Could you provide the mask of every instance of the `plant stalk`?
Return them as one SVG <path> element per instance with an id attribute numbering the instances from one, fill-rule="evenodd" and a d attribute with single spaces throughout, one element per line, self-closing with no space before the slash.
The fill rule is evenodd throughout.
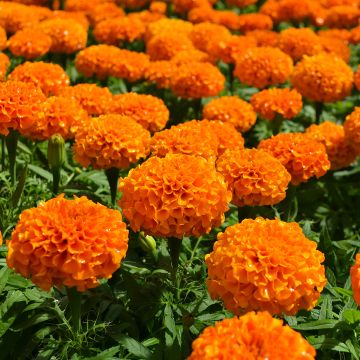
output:
<path id="1" fill-rule="evenodd" d="M 16 154 L 18 142 L 19 135 L 16 131 L 12 130 L 11 129 L 9 133 L 5 138 L 7 150 L 8 150 L 9 162 L 9 169 L 11 178 L 11 182 L 13 186 L 14 185 L 16 180 Z"/>
<path id="2" fill-rule="evenodd" d="M 107 177 L 110 189 L 111 198 L 111 202 L 114 207 L 116 203 L 117 190 L 118 182 L 120 171 L 118 168 L 110 168 L 105 170 L 106 177 Z"/>
<path id="3" fill-rule="evenodd" d="M 72 287 L 70 288 L 66 288 L 68 298 L 68 302 L 70 307 L 71 313 L 71 321 L 73 329 L 75 333 L 79 333 L 81 330 L 81 295 L 82 294 L 77 291 L 76 287 Z"/>
<path id="4" fill-rule="evenodd" d="M 174 281 L 176 278 L 176 273 L 178 268 L 180 252 L 182 244 L 182 240 L 173 237 L 169 237 L 171 238 L 168 238 L 168 246 L 171 259 L 172 269 L 172 274 Z"/>
<path id="5" fill-rule="evenodd" d="M 320 123 L 320 119 L 323 111 L 323 103 L 319 102 L 315 102 L 315 116 L 316 124 L 319 124 Z"/>
<path id="6" fill-rule="evenodd" d="M 6 145 L 6 141 L 5 136 L 2 135 L 1 138 L 1 162 L 2 170 L 5 170 L 5 165 L 6 149 L 5 151 Z"/>

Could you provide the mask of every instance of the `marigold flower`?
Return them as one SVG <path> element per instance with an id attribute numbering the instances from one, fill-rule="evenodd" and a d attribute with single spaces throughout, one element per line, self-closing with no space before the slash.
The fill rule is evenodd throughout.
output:
<path id="1" fill-rule="evenodd" d="M 265 310 L 272 314 L 282 315 L 280 314 L 294 315 L 301 309 L 311 310 L 315 305 L 326 283 L 325 268 L 321 264 L 325 259 L 324 254 L 316 249 L 317 244 L 305 237 L 299 225 L 295 222 L 287 223 L 278 219 L 270 220 L 259 217 L 254 219 L 245 219 L 239 224 L 228 227 L 224 233 L 219 233 L 212 253 L 206 255 L 205 260 L 208 267 L 208 277 L 207 284 L 209 292 L 212 298 L 221 298 L 226 308 L 234 314 L 255 310 Z"/>
<path id="2" fill-rule="evenodd" d="M 325 38 L 320 38 L 320 41 L 324 52 L 329 54 L 333 54 L 335 56 L 340 58 L 347 63 L 349 62 L 350 58 L 350 49 L 347 44 L 344 43 L 344 41 L 336 38 L 334 39 L 323 37 Z"/>
<path id="3" fill-rule="evenodd" d="M 166 18 L 165 15 L 157 12 L 152 12 L 148 10 L 142 10 L 144 11 L 136 12 L 132 12 L 127 15 L 130 19 L 135 19 L 139 20 L 145 24 L 147 27 L 147 25 L 160 20 Z"/>
<path id="4" fill-rule="evenodd" d="M 355 301 L 359 306 L 360 304 L 360 254 L 356 254 L 355 264 L 351 267 L 350 272 L 353 295 Z"/>
<path id="5" fill-rule="evenodd" d="M 265 151 L 254 149 L 233 149 L 225 151 L 223 155 L 219 157 L 216 163 L 217 171 L 223 175 L 233 195 L 232 203 L 238 206 L 256 206 L 273 205 L 282 201 L 286 196 L 286 191 L 291 178 L 285 167 L 275 158 Z"/>
<path id="6" fill-rule="evenodd" d="M 52 19 L 49 19 L 42 22 L 36 27 L 52 38 L 52 43 L 50 51 L 56 53 L 63 53 L 70 54 L 78 51 L 86 47 L 87 37 L 87 30 L 77 21 L 73 19 L 66 19 L 56 18 Z"/>
<path id="7" fill-rule="evenodd" d="M 358 25 L 360 16 L 360 9 L 352 6 L 336 6 L 330 8 L 327 13 L 325 20 L 325 26 L 332 28 L 348 28 L 353 27 Z"/>
<path id="8" fill-rule="evenodd" d="M 165 14 L 167 10 L 167 5 L 165 2 L 161 1 L 152 1 L 149 6 L 149 10 L 154 13 Z"/>
<path id="9" fill-rule="evenodd" d="M 354 75 L 354 84 L 357 90 L 360 90 L 360 66 L 358 66 L 357 70 Z"/>
<path id="10" fill-rule="evenodd" d="M 4 81 L 6 79 L 6 75 L 8 70 L 10 66 L 10 61 L 9 57 L 5 54 L 4 53 L 0 53 L 0 81 Z"/>
<path id="11" fill-rule="evenodd" d="M 287 81 L 293 69 L 293 63 L 291 57 L 290 57 L 279 49 L 267 47 L 260 48 L 251 48 L 243 52 L 236 60 L 236 66 L 234 71 L 234 75 L 239 78 L 240 81 L 253 87 L 262 88 L 272 85 L 281 84 Z"/>
<path id="12" fill-rule="evenodd" d="M 338 170 L 345 167 L 349 166 L 356 158 L 356 153 L 347 142 L 345 137 L 345 133 L 344 129 L 342 125 L 338 125 L 334 123 L 329 121 L 325 121 L 319 125 L 314 124 L 306 129 L 306 134 L 317 141 L 321 142 L 325 145 L 327 154 L 330 161 L 332 170 Z"/>
<path id="13" fill-rule="evenodd" d="M 199 98 L 219 95 L 217 94 L 224 89 L 225 82 L 225 78 L 224 76 L 217 67 L 209 63 L 193 62 L 195 63 L 188 63 L 180 64 L 176 70 L 172 75 L 170 85 L 171 90 L 173 91 L 175 95 L 184 98 Z"/>
<path id="14" fill-rule="evenodd" d="M 154 22 L 150 23 L 147 27 L 145 36 L 145 40 L 148 41 L 154 36 L 166 33 L 172 33 L 180 35 L 180 34 L 185 35 L 189 35 L 193 28 L 193 26 L 190 22 L 179 19 L 164 18 Z"/>
<path id="15" fill-rule="evenodd" d="M 166 33 L 154 36 L 147 42 L 146 49 L 147 54 L 151 57 L 149 58 L 154 61 L 159 60 L 169 60 L 179 52 L 193 50 L 194 46 L 192 42 L 187 35 L 172 33 Z"/>
<path id="16" fill-rule="evenodd" d="M 346 140 L 355 151 L 356 151 L 357 155 L 360 155 L 360 107 L 355 107 L 354 111 L 346 117 L 346 120 L 344 124 L 344 128 Z"/>
<path id="17" fill-rule="evenodd" d="M 181 154 L 170 154 L 164 158 L 152 157 L 136 168 L 131 170 L 126 178 L 120 180 L 119 188 L 122 193 L 119 205 L 123 211 L 124 217 L 128 220 L 133 231 L 143 230 L 146 234 L 155 236 L 180 238 L 193 235 L 197 237 L 209 232 L 212 228 L 220 225 L 224 219 L 224 213 L 229 209 L 227 205 L 232 195 L 227 190 L 223 177 L 217 172 L 214 167 L 201 157 Z"/>
<path id="18" fill-rule="evenodd" d="M 253 95 L 251 99 L 251 103 L 255 111 L 266 120 L 273 120 L 276 116 L 280 115 L 283 119 L 291 119 L 295 117 L 302 109 L 302 98 L 300 94 L 297 90 L 291 90 L 287 88 L 282 89 L 278 88 L 273 88 L 271 89 L 267 89 Z"/>
<path id="19" fill-rule="evenodd" d="M 210 6 L 214 1 L 212 0 L 211 2 L 207 0 L 172 0 L 171 2 L 173 6 L 175 14 L 176 13 L 181 14 L 185 14 L 189 12 L 191 10 L 195 8 Z"/>
<path id="20" fill-rule="evenodd" d="M 41 62 L 26 62 L 22 64 L 17 66 L 9 75 L 9 80 L 21 81 L 27 83 L 32 83 L 39 87 L 43 92 L 47 96 L 54 95 L 58 95 L 64 87 L 66 87 L 70 84 L 70 80 L 68 76 L 61 66 L 56 64 L 50 63 Z"/>
<path id="21" fill-rule="evenodd" d="M 359 44 L 360 42 L 360 26 L 358 26 L 351 29 L 350 33 L 350 37 L 349 39 L 350 43 L 355 44 Z"/>
<path id="22" fill-rule="evenodd" d="M 208 62 L 213 63 L 214 59 L 208 54 L 200 50 L 194 49 L 190 49 L 192 50 L 183 50 L 178 52 L 171 58 L 171 62 L 176 65 L 179 65 L 184 63 L 197 62 Z"/>
<path id="23" fill-rule="evenodd" d="M 256 41 L 258 46 L 261 47 L 276 47 L 278 46 L 279 38 L 279 34 L 273 31 L 267 30 L 252 30 L 254 31 L 250 31 L 246 32 L 246 36 L 249 37 L 254 38 Z"/>
<path id="24" fill-rule="evenodd" d="M 314 348 L 297 332 L 287 325 L 283 325 L 283 320 L 272 318 L 268 312 L 250 312 L 238 318 L 236 317 L 217 322 L 214 326 L 207 327 L 193 343 L 192 346 L 193 350 L 188 360 L 216 360 L 222 357 L 237 359 L 264 359 L 279 360 L 284 358 L 284 354 L 288 354 L 291 348 L 291 358 L 295 360 L 307 359 L 308 360 L 315 360 L 316 353 Z"/>
<path id="25" fill-rule="evenodd" d="M 123 115 L 130 117 L 138 123 L 144 128 L 152 132 L 161 131 L 165 126 L 169 119 L 169 111 L 161 98 L 150 95 L 132 93 L 115 95 L 111 104 L 109 112 L 111 113 Z"/>
<path id="26" fill-rule="evenodd" d="M 71 19 L 76 21 L 81 24 L 86 31 L 88 31 L 89 27 L 89 21 L 86 15 L 82 12 L 72 12 L 60 10 L 57 10 L 52 12 L 52 17 L 50 18 L 61 19 Z"/>
<path id="27" fill-rule="evenodd" d="M 0 50 L 2 50 L 6 48 L 7 46 L 7 37 L 5 29 L 0 26 Z"/>
<path id="28" fill-rule="evenodd" d="M 43 31 L 36 29 L 31 29 L 31 31 L 27 30 L 20 30 L 16 32 L 13 36 L 11 36 L 8 42 L 8 47 L 10 51 L 13 55 L 27 59 L 34 59 L 42 56 L 49 52 L 52 44 L 52 38 L 44 33 Z"/>
<path id="29" fill-rule="evenodd" d="M 108 20 L 125 16 L 125 13 L 123 9 L 119 7 L 115 4 L 111 2 L 105 2 L 107 3 L 100 4 L 94 7 L 94 8 L 89 14 L 89 18 L 92 25 L 95 25 L 104 20 Z"/>
<path id="30" fill-rule="evenodd" d="M 147 82 L 156 84 L 157 88 L 161 89 L 170 87 L 170 83 L 173 73 L 177 69 L 175 65 L 172 61 L 153 61 L 155 62 L 150 62 L 146 69 L 144 73 L 144 77 Z"/>
<path id="31" fill-rule="evenodd" d="M 37 208 L 27 209 L 20 215 L 20 219 L 12 234 L 11 241 L 7 242 L 8 250 L 7 263 L 9 267 L 27 278 L 31 278 L 32 282 L 44 290 L 49 291 L 52 286 L 61 287 L 76 287 L 78 291 L 84 291 L 99 285 L 98 280 L 102 278 L 111 278 L 113 272 L 119 268 L 120 262 L 125 256 L 128 246 L 128 232 L 119 211 L 110 209 L 100 204 L 96 204 L 84 197 L 66 200 L 63 194 L 55 198 L 40 204 Z"/>
<path id="32" fill-rule="evenodd" d="M 226 4 L 229 4 L 227 5 L 232 6 L 240 8 L 244 8 L 250 5 L 255 4 L 256 4 L 257 0 L 226 0 Z"/>
<path id="33" fill-rule="evenodd" d="M 324 38 L 337 39 L 341 40 L 345 43 L 348 44 L 350 40 L 351 36 L 351 32 L 349 30 L 345 29 L 328 29 L 324 30 L 319 30 L 317 33 L 320 38 Z"/>
<path id="34" fill-rule="evenodd" d="M 220 120 L 224 122 L 228 122 L 232 124 L 236 129 L 242 133 L 247 131 L 255 124 L 256 120 L 256 114 L 251 104 L 235 96 L 225 96 L 212 100 L 204 106 L 203 111 L 203 118 L 211 120 Z"/>
<path id="35" fill-rule="evenodd" d="M 147 156 L 149 152 L 150 138 L 150 133 L 134 120 L 126 116 L 112 114 L 110 115 L 103 115 L 98 118 L 95 118 L 85 126 L 79 129 L 76 134 L 74 148 L 74 159 L 84 167 L 91 165 L 96 169 L 104 169 L 115 168 L 126 169 L 132 164 Z"/>
<path id="36" fill-rule="evenodd" d="M 39 111 L 40 105 L 46 98 L 42 91 L 33 84 L 16 81 L 8 81 L 3 83 L 0 82 L 0 134 L 5 135 L 9 134 L 9 129 L 13 129 L 16 130 L 23 127 L 26 127 L 28 123 L 31 123 L 35 114 Z"/>
<path id="37" fill-rule="evenodd" d="M 151 0 L 118 0 L 117 3 L 122 7 L 126 9 L 138 9 L 143 7 L 147 5 L 150 1 Z"/>
<path id="38" fill-rule="evenodd" d="M 357 0 L 321 0 L 321 5 L 326 8 L 331 8 L 335 6 L 345 6 L 343 5 L 357 7 L 359 6 L 359 1 Z"/>
<path id="39" fill-rule="evenodd" d="M 110 45 L 118 45 L 124 42 L 132 42 L 136 40 L 140 40 L 143 38 L 145 31 L 145 25 L 140 20 L 136 19 L 131 19 L 128 17 L 121 16 L 121 17 L 109 19 L 104 20 L 96 24 L 93 32 L 95 38 L 98 42 L 103 43 Z"/>
<path id="40" fill-rule="evenodd" d="M 326 54 L 320 54 L 310 57 L 305 56 L 295 67 L 291 77 L 292 84 L 303 96 L 313 101 L 320 102 L 332 102 L 341 100 L 351 93 L 353 80 L 353 73 L 351 69 L 342 59 Z"/>
<path id="41" fill-rule="evenodd" d="M 258 148 L 267 151 L 280 161 L 286 168 L 292 177 L 291 181 L 293 185 L 298 185 L 309 180 L 312 177 L 320 178 L 322 176 L 330 169 L 330 163 L 327 155 L 325 146 L 320 142 L 314 140 L 302 133 L 282 133 L 268 139 L 260 141 Z"/>
<path id="42" fill-rule="evenodd" d="M 65 9 L 66 11 L 79 12 L 83 12 L 87 14 L 91 13 L 95 8 L 97 6 L 101 4 L 116 2 L 113 0 L 93 0 L 89 2 L 90 1 L 84 0 L 66 0 L 65 5 Z"/>
<path id="43" fill-rule="evenodd" d="M 239 30 L 244 33 L 249 31 L 256 30 L 271 30 L 273 26 L 273 23 L 271 17 L 266 15 L 257 13 L 252 13 L 254 14 L 243 14 L 239 15 L 239 21 L 238 19 L 239 26 Z"/>

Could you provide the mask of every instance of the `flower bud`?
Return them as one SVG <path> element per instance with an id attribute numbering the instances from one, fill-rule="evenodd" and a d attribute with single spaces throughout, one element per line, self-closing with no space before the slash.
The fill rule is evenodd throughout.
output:
<path id="1" fill-rule="evenodd" d="M 151 252 L 156 250 L 156 242 L 154 238 L 152 236 L 146 235 L 142 232 L 140 232 L 139 235 L 139 243 L 141 248 L 146 252 Z"/>
<path id="2" fill-rule="evenodd" d="M 56 135 L 51 136 L 48 142 L 48 160 L 50 168 L 53 169 L 60 168 L 63 164 L 64 163 L 66 154 L 65 153 L 65 142 L 62 136 L 58 134 L 54 134 Z"/>

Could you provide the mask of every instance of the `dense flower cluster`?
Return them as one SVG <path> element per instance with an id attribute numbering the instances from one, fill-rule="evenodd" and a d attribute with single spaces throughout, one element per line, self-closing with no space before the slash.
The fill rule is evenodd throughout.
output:
<path id="1" fill-rule="evenodd" d="M 168 33 L 172 33 L 180 35 L 180 34 L 189 35 L 193 29 L 193 25 L 190 22 L 178 19 L 174 19 L 164 18 L 149 24 L 146 29 L 145 39 L 148 41 L 153 37 L 157 35 Z"/>
<path id="2" fill-rule="evenodd" d="M 259 148 L 267 151 L 280 161 L 286 168 L 292 177 L 291 182 L 295 185 L 308 181 L 311 177 L 315 176 L 318 178 L 326 174 L 326 172 L 330 169 L 330 165 L 324 144 L 313 139 L 301 133 L 282 133 L 262 141 L 259 143 Z"/>
<path id="3" fill-rule="evenodd" d="M 333 56 L 336 56 L 348 63 L 350 59 L 350 49 L 346 43 L 343 40 L 339 39 L 334 39 L 323 37 L 325 38 L 320 38 L 320 41 L 322 46 L 323 52 L 330 54 Z"/>
<path id="4" fill-rule="evenodd" d="M 231 195 L 227 190 L 224 180 L 220 174 L 202 157 L 180 154 L 172 154 L 164 158 L 152 157 L 136 168 L 131 170 L 126 178 L 120 180 L 119 190 L 123 192 L 119 205 L 123 211 L 124 217 L 128 220 L 133 231 L 143 230 L 145 233 L 156 236 L 181 238 L 187 235 L 199 236 L 209 232 L 212 228 L 220 225 L 224 219 L 224 214 L 227 210 Z"/>
<path id="5" fill-rule="evenodd" d="M 102 169 L 115 168 L 126 169 L 132 164 L 147 156 L 149 152 L 150 138 L 150 133 L 146 130 L 134 120 L 129 117 L 114 114 L 103 115 L 98 118 L 95 118 L 85 126 L 77 131 L 75 139 L 74 150 L 74 154 L 75 160 L 85 167 L 91 165 L 97 169 Z"/>
<path id="6" fill-rule="evenodd" d="M 0 26 L 0 50 L 4 50 L 7 46 L 7 35 L 5 29 Z"/>
<path id="7" fill-rule="evenodd" d="M 154 61 L 150 62 L 144 72 L 144 77 L 147 82 L 151 83 L 155 83 L 159 89 L 165 88 L 169 88 L 171 80 L 173 74 L 176 69 L 175 63 L 168 61 Z"/>
<path id="8" fill-rule="evenodd" d="M 253 310 L 265 310 L 273 314 L 282 314 L 295 315 L 299 310 L 304 309 L 310 310 L 315 306 L 326 283 L 325 268 L 321 264 L 324 260 L 324 254 L 316 249 L 316 243 L 307 239 L 297 223 L 286 223 L 277 219 L 271 220 L 256 218 L 255 220 L 245 219 L 241 223 L 228 227 L 224 233 L 218 234 L 218 239 L 215 243 L 213 252 L 207 255 L 205 259 L 208 269 L 208 278 L 207 283 L 209 292 L 212 298 L 221 298 L 226 308 L 236 315 Z"/>
<path id="9" fill-rule="evenodd" d="M 250 312 L 240 317 L 236 317 L 219 321 L 213 326 L 207 327 L 192 344 L 192 352 L 188 360 L 201 360 L 236 359 L 261 359 L 282 360 L 287 353 L 294 360 L 315 360 L 315 350 L 301 335 L 295 331 L 288 325 L 284 325 L 282 320 L 273 318 L 268 312 Z"/>
<path id="10" fill-rule="evenodd" d="M 88 15 L 90 22 L 94 25 L 98 24 L 99 23 L 104 20 L 110 20 L 108 19 L 118 18 L 122 16 L 125 16 L 125 13 L 123 9 L 119 7 L 115 4 L 111 2 L 106 2 L 102 4 L 99 4 L 93 8 L 93 9 Z"/>
<path id="11" fill-rule="evenodd" d="M 171 61 L 172 63 L 177 65 L 185 63 L 200 62 L 209 62 L 213 63 L 214 59 L 208 54 L 200 50 L 195 49 L 192 49 L 188 50 L 183 50 L 176 53 L 175 55 L 171 57 Z"/>
<path id="12" fill-rule="evenodd" d="M 352 266 L 350 271 L 352 287 L 353 292 L 353 296 L 357 304 L 360 305 L 360 254 L 356 254 L 355 264 Z"/>
<path id="13" fill-rule="evenodd" d="M 6 77 L 7 72 L 10 66 L 10 61 L 9 57 L 5 54 L 4 53 L 0 53 L 0 81 L 4 81 Z"/>
<path id="14" fill-rule="evenodd" d="M 238 23 L 238 29 L 242 32 L 246 32 L 256 30 L 271 30 L 273 26 L 273 22 L 271 18 L 271 17 L 268 16 L 263 14 L 254 13 L 252 14 L 243 14 L 239 16 Z"/>
<path id="15" fill-rule="evenodd" d="M 11 241 L 7 242 L 8 249 L 7 262 L 8 266 L 18 272 L 24 277 L 31 278 L 32 282 L 44 290 L 49 291 L 52 286 L 61 287 L 76 287 L 78 291 L 84 291 L 99 285 L 98 280 L 102 278 L 110 278 L 113 272 L 119 268 L 120 262 L 125 256 L 128 245 L 128 232 L 119 211 L 109 209 L 100 204 L 96 204 L 84 197 L 67 200 L 62 195 L 41 204 L 36 208 L 26 210 L 20 215 L 20 219 L 12 234 Z"/>
<path id="16" fill-rule="evenodd" d="M 335 6 L 330 8 L 326 14 L 325 23 L 326 26 L 332 28 L 347 28 L 357 26 L 359 22 L 360 16 L 360 9 L 352 6 L 341 5 L 339 6 Z"/>
<path id="17" fill-rule="evenodd" d="M 344 128 L 346 140 L 350 145 L 356 152 L 359 156 L 360 154 L 360 107 L 355 107 L 355 108 L 352 113 L 347 116 L 344 124 Z"/>

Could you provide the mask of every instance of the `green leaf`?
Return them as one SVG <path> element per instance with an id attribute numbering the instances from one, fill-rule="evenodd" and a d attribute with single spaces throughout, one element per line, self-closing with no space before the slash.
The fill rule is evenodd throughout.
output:
<path id="1" fill-rule="evenodd" d="M 174 318 L 173 312 L 169 303 L 167 303 L 164 310 L 164 325 L 166 329 L 168 329 L 170 334 L 172 335 L 173 339 L 176 337 L 176 326 Z"/>
<path id="2" fill-rule="evenodd" d="M 138 359 L 146 359 L 144 360 L 150 359 L 150 358 L 152 354 L 150 350 L 141 343 L 134 339 L 125 335 L 121 335 L 117 340 L 129 353 L 133 355 Z"/>
<path id="3" fill-rule="evenodd" d="M 307 331 L 311 330 L 330 329 L 334 328 L 338 323 L 338 321 L 336 320 L 329 319 L 325 320 L 321 320 L 309 322 L 293 326 L 293 329 L 298 330 L 302 330 Z"/>
<path id="4" fill-rule="evenodd" d="M 97 355 L 93 357 L 87 357 L 86 360 L 113 360 L 120 359 L 117 357 L 113 357 L 120 352 L 120 347 L 118 346 L 116 346 L 103 351 Z"/>
<path id="5" fill-rule="evenodd" d="M 28 165 L 27 163 L 24 168 L 22 170 L 20 174 L 19 180 L 16 188 L 14 193 L 12 197 L 12 205 L 14 209 L 18 204 L 19 202 L 24 189 L 27 175 Z"/>
<path id="6" fill-rule="evenodd" d="M 9 277 L 11 273 L 11 270 L 6 266 L 0 270 L 0 294 L 1 294 L 7 283 Z"/>
<path id="7" fill-rule="evenodd" d="M 49 182 L 53 181 L 52 180 L 52 175 L 50 172 L 43 169 L 35 165 L 31 164 L 28 165 L 29 170 L 33 172 L 37 175 L 38 175 L 43 178 Z"/>
<path id="8" fill-rule="evenodd" d="M 360 322 L 360 310 L 348 309 L 343 312 L 343 318 L 349 325 L 355 324 Z"/>

